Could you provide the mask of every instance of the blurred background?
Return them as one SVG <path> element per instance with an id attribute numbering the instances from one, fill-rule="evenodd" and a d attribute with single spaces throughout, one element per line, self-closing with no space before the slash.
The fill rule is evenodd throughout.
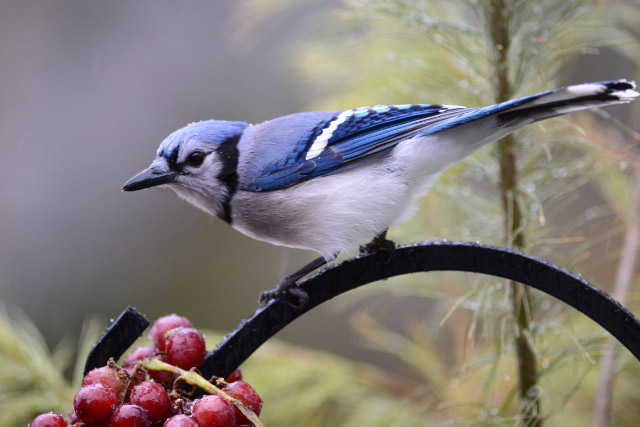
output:
<path id="1" fill-rule="evenodd" d="M 112 318 L 130 304 L 152 319 L 172 311 L 187 316 L 199 328 L 226 333 L 254 311 L 258 295 L 316 255 L 254 241 L 163 191 L 121 192 L 122 183 L 150 163 L 163 137 L 190 122 L 213 118 L 256 123 L 285 114 L 314 109 L 342 109 L 386 103 L 441 103 L 477 106 L 496 103 L 496 70 L 505 66 L 513 97 L 566 84 L 619 78 L 638 79 L 640 6 L 636 1 L 482 1 L 284 0 L 225 2 L 30 0 L 1 0 L 0 9 L 0 296 L 8 335 L 25 328 L 29 317 L 43 338 L 36 346 L 41 352 L 75 349 L 87 318 Z M 326 425 L 337 420 L 347 425 L 422 425 L 427 422 L 511 424 L 523 419 L 575 425 L 591 421 L 598 386 L 601 356 L 609 351 L 606 336 L 597 325 L 538 292 L 526 294 L 511 284 L 473 275 L 441 273 L 392 279 L 346 295 L 301 317 L 277 337 L 299 349 L 278 343 L 255 354 L 252 383 L 271 380 L 268 373 L 296 372 L 286 381 L 291 390 L 317 390 L 306 411 L 266 402 L 265 413 L 277 425 Z M 513 142 L 519 174 L 516 188 L 500 186 L 501 151 L 492 145 L 444 174 L 414 219 L 391 230 L 390 237 L 400 243 L 440 238 L 516 246 L 580 273 L 639 313 L 636 270 L 640 174 L 636 174 L 640 102 L 542 123 L 520 132 Z M 604 411 L 616 425 L 635 425 L 640 395 L 628 378 L 640 379 L 638 366 L 627 351 L 621 349 L 615 371 L 631 373 L 616 383 L 612 412 Z M 535 397 L 519 400 L 513 332 L 526 330 L 538 377 Z M 355 379 L 352 392 L 369 403 L 335 407 L 343 387 L 322 383 L 333 374 Z M 504 21 L 511 36 L 506 62 L 501 64 L 493 26 L 496 19 Z M 529 314 L 526 325 L 515 321 L 511 306 L 524 303 Z M 10 424 L 43 407 L 44 399 L 4 422 Z M 522 214 L 516 225 L 504 215 L 515 207 Z M 309 375 L 323 359 L 327 371 Z M 341 418 L 325 419 L 317 412 L 338 414 Z M 58 363 L 58 367 L 71 376 L 70 364 Z"/>

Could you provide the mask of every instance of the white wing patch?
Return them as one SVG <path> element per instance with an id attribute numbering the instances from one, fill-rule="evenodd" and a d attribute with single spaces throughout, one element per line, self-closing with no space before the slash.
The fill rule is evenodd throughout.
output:
<path id="1" fill-rule="evenodd" d="M 305 157 L 305 160 L 309 160 L 314 158 L 318 156 L 324 149 L 327 145 L 329 140 L 333 135 L 338 126 L 343 123 L 351 116 L 355 113 L 353 110 L 346 110 L 339 115 L 336 119 L 329 123 L 329 126 L 323 129 L 322 133 L 316 138 L 310 148 Z M 360 113 L 357 109 L 356 111 Z"/>
<path id="2" fill-rule="evenodd" d="M 377 105 L 372 107 L 361 107 L 354 110 L 347 110 L 343 112 L 325 128 L 322 132 L 314 141 L 306 155 L 304 160 L 309 160 L 318 156 L 326 148 L 328 141 L 340 124 L 344 123 L 349 117 L 354 116 L 357 118 L 362 118 L 367 116 L 372 111 L 376 113 L 384 113 L 391 110 L 391 106 L 387 105 Z M 405 105 L 395 105 L 393 107 L 399 110 L 407 109 L 413 107 L 415 104 L 407 104 Z"/>
<path id="3" fill-rule="evenodd" d="M 335 120 L 331 121 L 327 127 L 323 129 L 322 133 L 315 138 L 305 157 L 305 160 L 310 160 L 320 155 L 327 145 L 337 128 L 353 115 L 357 119 L 363 118 L 372 113 L 384 113 L 389 112 L 392 108 L 396 110 L 404 110 L 415 107 L 431 107 L 434 105 L 426 104 L 404 104 L 402 105 L 378 105 L 371 107 L 362 107 L 351 110 L 347 110 L 338 115 Z M 450 109 L 467 108 L 462 106 L 442 105 L 443 108 L 435 111 L 441 113 Z"/>

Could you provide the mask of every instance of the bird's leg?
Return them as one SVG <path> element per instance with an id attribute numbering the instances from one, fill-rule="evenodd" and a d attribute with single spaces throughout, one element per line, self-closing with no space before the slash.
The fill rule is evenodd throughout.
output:
<path id="1" fill-rule="evenodd" d="M 309 297 L 306 291 L 298 287 L 297 282 L 300 279 L 318 268 L 328 264 L 324 257 L 318 257 L 294 273 L 286 277 L 272 290 L 261 292 L 258 303 L 261 307 L 266 305 L 270 299 L 281 297 L 286 294 L 290 294 L 298 299 L 298 303 L 295 307 L 303 307 L 308 301 Z"/>
<path id="2" fill-rule="evenodd" d="M 302 307 L 308 302 L 309 296 L 305 291 L 297 286 L 297 281 L 317 269 L 327 264 L 325 257 L 318 257 L 297 271 L 281 280 L 281 281 L 273 290 L 261 292 L 258 303 L 261 307 L 266 305 L 271 299 L 280 297 L 287 294 L 292 295 L 298 299 L 298 303 L 295 307 Z M 386 239 L 387 229 L 373 239 L 367 244 L 360 247 L 360 254 L 372 254 L 381 251 L 388 253 L 388 260 L 390 260 L 394 254 L 396 245 L 393 241 Z"/>
<path id="3" fill-rule="evenodd" d="M 364 255 L 369 254 L 373 254 L 382 251 L 388 252 L 389 256 L 388 260 L 391 259 L 395 251 L 396 246 L 394 242 L 386 238 L 387 230 L 385 230 L 377 236 L 372 239 L 372 241 L 365 245 L 360 246 L 360 254 Z"/>

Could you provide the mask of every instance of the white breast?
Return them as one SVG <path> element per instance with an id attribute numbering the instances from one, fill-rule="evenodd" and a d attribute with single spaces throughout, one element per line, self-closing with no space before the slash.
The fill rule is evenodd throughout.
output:
<path id="1" fill-rule="evenodd" d="M 365 243 L 394 224 L 406 211 L 411 200 L 411 193 L 402 174 L 391 171 L 383 164 L 376 163 L 336 174 L 313 179 L 282 190 L 267 192 L 252 192 L 238 191 L 233 202 L 233 227 L 254 238 L 279 245 L 314 250 L 330 261 L 339 253 L 352 250 Z"/>

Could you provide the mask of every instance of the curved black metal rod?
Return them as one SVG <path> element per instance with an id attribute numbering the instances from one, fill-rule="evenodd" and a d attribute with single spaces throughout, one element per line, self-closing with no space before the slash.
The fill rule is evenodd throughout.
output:
<path id="1" fill-rule="evenodd" d="M 120 314 L 116 320 L 112 322 L 89 352 L 85 365 L 84 374 L 85 375 L 94 368 L 105 366 L 110 358 L 118 359 L 133 343 L 143 332 L 148 327 L 150 323 L 146 317 L 138 312 L 132 307 L 129 306 Z"/>
<path id="2" fill-rule="evenodd" d="M 236 330 L 227 335 L 207 357 L 199 368 L 206 377 L 213 375 L 226 377 L 266 341 L 298 317 L 322 303 L 340 294 L 368 283 L 395 276 L 410 273 L 448 270 L 481 273 L 512 280 L 531 286 L 557 298 L 582 312 L 612 334 L 640 360 L 640 321 L 610 296 L 573 273 L 535 257 L 507 249 L 486 245 L 463 242 L 441 242 L 435 241 L 397 248 L 390 261 L 386 252 L 362 256 L 348 260 L 334 267 L 328 268 L 301 282 L 300 286 L 309 294 L 309 302 L 301 309 L 295 309 L 287 298 L 272 300 L 264 307 L 258 310 L 248 319 L 242 321 Z"/>

